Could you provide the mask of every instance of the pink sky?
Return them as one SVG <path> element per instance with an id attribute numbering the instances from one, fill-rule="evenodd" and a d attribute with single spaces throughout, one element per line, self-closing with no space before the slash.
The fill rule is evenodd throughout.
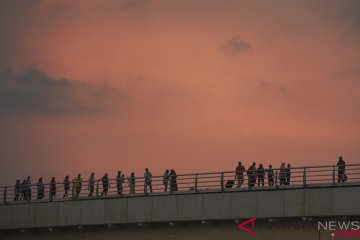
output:
<path id="1" fill-rule="evenodd" d="M 253 161 L 277 167 L 284 161 L 294 166 L 335 164 L 339 155 L 343 155 L 346 163 L 359 163 L 360 121 L 360 5 L 358 1 L 287 1 L 183 0 L 179 1 L 123 0 L 89 0 L 85 1 L 53 0 L 16 1 L 6 0 L 0 2 L 0 34 L 4 41 L 0 42 L 0 95 L 0 181 L 10 184 L 30 174 L 35 182 L 40 175 L 48 179 L 54 175 L 59 181 L 66 175 L 74 175 L 80 171 L 85 177 L 94 170 L 99 178 L 106 171 L 113 177 L 118 169 L 127 175 L 134 170 L 139 177 L 148 166 L 154 175 L 160 175 L 167 168 L 174 168 L 180 173 L 232 170 L 240 160 L 247 166 Z"/>

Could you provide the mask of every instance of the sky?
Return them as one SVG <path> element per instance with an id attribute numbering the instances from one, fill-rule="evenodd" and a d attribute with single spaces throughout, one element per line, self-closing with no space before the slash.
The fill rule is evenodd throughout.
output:
<path id="1" fill-rule="evenodd" d="M 42 175 L 48 182 L 53 175 L 60 182 L 65 175 L 75 176 L 79 172 L 86 178 L 93 171 L 99 178 L 106 172 L 113 178 L 120 169 L 127 177 L 133 170 L 137 176 L 142 176 L 146 166 L 154 175 L 161 175 L 165 169 L 174 168 L 178 174 L 184 173 L 234 170 L 239 160 L 246 166 L 253 162 L 279 167 L 281 162 L 291 163 L 293 167 L 309 165 L 333 165 L 341 154 L 347 163 L 359 163 L 360 155 L 360 2 L 355 0 L 297 0 L 291 1 L 267 0 L 183 0 L 179 1 L 143 0 L 1 0 L 0 5 L 0 178 L 2 185 L 13 184 L 15 180 L 31 176 L 34 182 Z"/>

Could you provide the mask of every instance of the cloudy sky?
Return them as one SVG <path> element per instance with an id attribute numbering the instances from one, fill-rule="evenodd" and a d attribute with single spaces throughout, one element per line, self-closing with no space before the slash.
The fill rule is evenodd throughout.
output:
<path id="1" fill-rule="evenodd" d="M 339 155 L 343 155 L 346 163 L 359 163 L 360 155 L 360 1 L 327 1 L 193 0 L 170 1 L 142 0 L 1 0 L 0 8 L 0 182 L 9 184 L 30 174 L 34 180 L 41 176 L 47 179 L 54 176 L 61 181 L 65 174 L 74 175 L 79 172 L 86 176 L 93 171 L 99 176 L 106 172 L 112 177 L 118 169 L 127 175 L 132 171 L 142 176 L 144 167 L 149 167 L 155 176 L 161 174 L 165 168 L 174 168 L 180 173 L 232 170 L 240 159 L 246 165 L 253 161 L 277 166 L 284 161 L 294 166 L 335 164 Z"/>

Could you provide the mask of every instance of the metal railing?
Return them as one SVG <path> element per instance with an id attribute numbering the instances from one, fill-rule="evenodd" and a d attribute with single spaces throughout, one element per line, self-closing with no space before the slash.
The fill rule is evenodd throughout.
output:
<path id="1" fill-rule="evenodd" d="M 71 181 L 67 196 L 66 196 L 63 182 L 53 184 L 47 183 L 43 184 L 44 188 L 39 189 L 37 184 L 34 184 L 17 188 L 14 186 L 6 186 L 0 187 L 0 204 L 12 204 L 32 202 L 72 200 L 81 199 L 133 196 L 164 194 L 191 193 L 216 191 L 218 192 L 225 191 L 264 190 L 269 189 L 292 188 L 303 188 L 321 186 L 342 186 L 345 184 L 360 185 L 360 164 L 345 165 L 346 169 L 343 174 L 337 165 L 296 167 L 291 168 L 290 175 L 284 173 L 284 169 L 276 168 L 273 169 L 273 178 L 269 177 L 269 170 L 265 168 L 263 173 L 257 172 L 253 175 L 247 171 L 243 171 L 243 178 L 239 177 L 237 179 L 235 171 L 182 174 L 169 176 L 169 180 L 164 182 L 163 176 L 155 176 L 151 177 L 151 183 L 145 183 L 144 177 L 136 177 L 133 191 L 131 191 L 129 178 L 125 178 L 123 183 L 117 182 L 116 179 L 109 179 L 109 185 L 103 184 L 101 179 L 94 181 L 92 196 L 90 193 L 89 181 L 83 181 L 80 188 L 75 186 L 75 182 Z M 153 188 L 150 193 L 149 185 Z"/>

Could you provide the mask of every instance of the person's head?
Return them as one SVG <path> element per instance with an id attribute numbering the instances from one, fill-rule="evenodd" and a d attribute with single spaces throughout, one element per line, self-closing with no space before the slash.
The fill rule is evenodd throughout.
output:
<path id="1" fill-rule="evenodd" d="M 269 165 L 269 168 L 272 169 L 272 165 Z"/>
<path id="2" fill-rule="evenodd" d="M 255 166 L 256 166 L 256 163 L 254 161 L 252 165 Z"/>
<path id="3" fill-rule="evenodd" d="M 66 176 L 65 179 L 68 180 L 69 178 L 69 176 Z"/>
<path id="4" fill-rule="evenodd" d="M 121 175 L 121 171 L 118 171 L 118 175 Z"/>
<path id="5" fill-rule="evenodd" d="M 238 163 L 238 166 L 241 166 L 242 164 L 242 162 L 240 160 Z"/>
<path id="6" fill-rule="evenodd" d="M 145 168 L 145 172 L 148 172 L 149 171 L 148 168 Z"/>
<path id="7" fill-rule="evenodd" d="M 27 176 L 27 180 L 30 180 L 30 176 Z"/>
<path id="8" fill-rule="evenodd" d="M 105 177 L 109 176 L 107 175 L 109 174 L 105 173 Z"/>
<path id="9" fill-rule="evenodd" d="M 287 167 L 290 168 L 292 166 L 289 164 L 287 164 Z"/>
<path id="10" fill-rule="evenodd" d="M 134 177 L 135 175 L 133 171 L 131 174 L 131 177 Z"/>
<path id="11" fill-rule="evenodd" d="M 53 177 L 52 176 L 51 181 L 55 181 L 55 177 Z"/>
<path id="12" fill-rule="evenodd" d="M 169 171 L 170 170 L 166 169 L 165 173 L 169 173 Z"/>
<path id="13" fill-rule="evenodd" d="M 43 179 L 41 176 L 38 181 L 41 182 Z"/>
<path id="14" fill-rule="evenodd" d="M 16 183 L 20 183 L 20 180 L 16 180 Z"/>
<path id="15" fill-rule="evenodd" d="M 284 167 L 285 165 L 284 161 L 282 164 L 281 162 L 281 167 Z"/>
<path id="16" fill-rule="evenodd" d="M 94 173 L 91 173 L 91 177 L 94 177 Z"/>
<path id="17" fill-rule="evenodd" d="M 125 176 L 123 173 L 122 175 L 123 179 Z"/>
<path id="18" fill-rule="evenodd" d="M 341 156 L 339 156 L 339 161 L 343 161 L 343 157 Z"/>
<path id="19" fill-rule="evenodd" d="M 78 174 L 78 178 L 82 177 L 81 176 L 81 174 Z"/>
<path id="20" fill-rule="evenodd" d="M 259 168 L 263 168 L 263 165 L 261 164 L 259 164 Z"/>

